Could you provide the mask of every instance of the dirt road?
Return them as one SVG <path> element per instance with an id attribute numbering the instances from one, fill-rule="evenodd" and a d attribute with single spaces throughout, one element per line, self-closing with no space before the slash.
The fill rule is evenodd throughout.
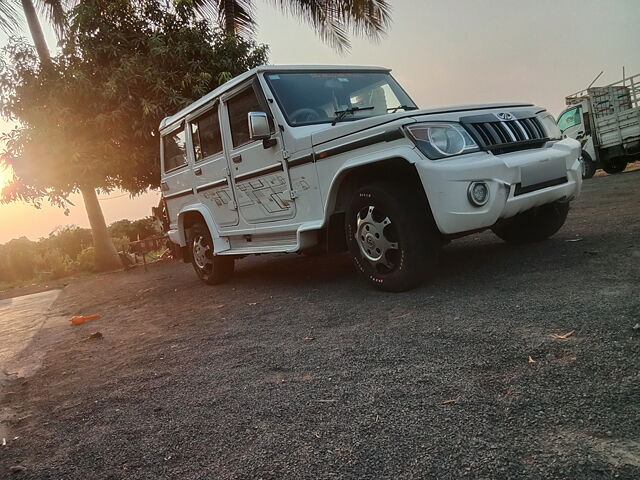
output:
<path id="1" fill-rule="evenodd" d="M 520 247 L 507 246 L 489 232 L 455 241 L 443 250 L 438 278 L 417 290 L 399 295 L 375 292 L 357 277 L 347 256 L 312 258 L 282 255 L 243 259 L 233 283 L 214 288 L 200 284 L 187 264 L 156 264 L 147 274 L 139 270 L 91 278 L 67 286 L 50 313 L 65 316 L 99 313 L 104 317 L 69 329 L 67 337 L 46 355 L 44 367 L 30 378 L 15 380 L 1 407 L 12 413 L 6 447 L 0 446 L 0 477 L 19 464 L 25 468 L 12 478 L 98 479 L 413 478 L 640 478 L 640 327 L 640 243 L 640 170 L 586 181 L 582 198 L 574 204 L 566 226 L 548 242 Z M 99 330 L 103 340 L 86 340 Z"/>

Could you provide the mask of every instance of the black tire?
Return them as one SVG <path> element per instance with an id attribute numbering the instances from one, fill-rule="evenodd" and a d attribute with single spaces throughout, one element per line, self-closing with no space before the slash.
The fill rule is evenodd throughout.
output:
<path id="1" fill-rule="evenodd" d="M 411 192 L 404 186 L 384 182 L 372 184 L 359 189 L 355 194 L 345 216 L 345 227 L 348 247 L 358 270 L 372 285 L 381 290 L 396 292 L 405 291 L 416 287 L 435 271 L 441 242 L 428 206 L 418 194 Z"/>
<path id="2" fill-rule="evenodd" d="M 626 169 L 628 162 L 622 161 L 623 162 L 619 162 L 608 164 L 603 166 L 603 169 L 606 173 L 611 174 L 617 174 L 622 172 Z"/>
<path id="3" fill-rule="evenodd" d="M 313 258 L 324 256 L 327 254 L 326 248 L 318 246 L 319 247 L 313 247 L 302 251 L 302 254 L 308 257 Z"/>
<path id="4" fill-rule="evenodd" d="M 569 202 L 555 202 L 525 211 L 511 218 L 507 219 L 492 227 L 492 231 L 500 238 L 508 243 L 519 244 L 531 243 L 546 240 L 557 232 L 564 225 L 569 209 Z"/>
<path id="5" fill-rule="evenodd" d="M 209 231 L 207 227 L 204 223 L 196 223 L 190 229 L 189 240 L 188 245 L 190 249 L 190 254 L 191 262 L 198 277 L 205 283 L 211 285 L 221 284 L 229 280 L 233 276 L 234 268 L 234 257 L 230 256 L 225 256 L 213 255 L 213 242 Z"/>
<path id="6" fill-rule="evenodd" d="M 597 169 L 595 163 L 587 152 L 583 150 L 581 154 L 582 158 L 582 179 L 589 179 L 593 177 Z"/>

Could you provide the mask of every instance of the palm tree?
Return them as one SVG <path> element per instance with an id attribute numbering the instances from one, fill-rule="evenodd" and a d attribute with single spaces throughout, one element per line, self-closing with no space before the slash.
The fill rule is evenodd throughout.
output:
<path id="1" fill-rule="evenodd" d="M 43 65 L 51 63 L 51 59 L 40 23 L 36 11 L 36 6 L 41 10 L 54 28 L 59 38 L 62 35 L 66 26 L 65 15 L 65 8 L 74 2 L 67 0 L 36 0 L 34 5 L 34 0 L 3 0 L 0 4 L 0 29 L 8 34 L 15 33 L 21 22 L 18 4 L 20 3 L 23 11 L 40 60 Z"/>
<path id="2" fill-rule="evenodd" d="M 85 186 L 80 189 L 91 228 L 94 246 L 95 264 L 96 269 L 101 271 L 117 269 L 122 266 L 119 256 L 108 233 L 107 227 L 95 189 L 91 186 Z M 52 61 L 37 14 L 33 0 L 20 0 L 40 61 L 43 66 L 50 66 Z M 66 25 L 65 9 L 73 6 L 76 2 L 72 0 L 36 0 L 36 4 L 53 26 L 59 39 L 63 35 Z M 17 5 L 17 0 L 1 0 L 0 7 L 0 27 L 7 33 L 15 32 L 20 23 Z"/>
<path id="3" fill-rule="evenodd" d="M 350 49 L 349 32 L 367 36 L 377 41 L 384 33 L 390 22 L 390 6 L 387 0 L 269 0 L 273 5 L 285 13 L 309 23 L 323 41 L 340 52 Z M 254 12 L 254 0 L 177 0 L 176 4 L 185 7 L 192 8 L 202 17 L 216 19 L 221 28 L 228 34 L 250 37 L 255 33 L 256 23 Z"/>

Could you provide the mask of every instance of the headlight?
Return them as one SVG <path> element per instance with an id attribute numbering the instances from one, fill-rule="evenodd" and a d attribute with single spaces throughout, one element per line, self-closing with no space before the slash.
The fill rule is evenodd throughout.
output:
<path id="1" fill-rule="evenodd" d="M 425 154 L 428 158 L 434 160 L 472 152 L 479 151 L 479 147 L 463 127 L 456 123 L 420 123 L 407 126 L 406 129 L 410 137 L 421 152 Z"/>
<path id="2" fill-rule="evenodd" d="M 546 131 L 548 138 L 552 140 L 559 140 L 562 138 L 562 134 L 554 118 L 551 114 L 547 112 L 543 112 L 538 118 L 543 125 Z"/>

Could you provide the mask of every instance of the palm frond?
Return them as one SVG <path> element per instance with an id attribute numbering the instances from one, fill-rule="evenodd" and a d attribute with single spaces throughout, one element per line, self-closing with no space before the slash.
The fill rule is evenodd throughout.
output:
<path id="1" fill-rule="evenodd" d="M 373 39 L 378 40 L 385 33 L 391 22 L 391 7 L 387 0 L 335 0 L 331 2 L 335 5 L 338 17 L 342 23 L 349 27 L 354 34 L 366 36 Z"/>
<path id="2" fill-rule="evenodd" d="M 67 26 L 66 11 L 70 10 L 76 5 L 78 0 L 35 0 L 34 2 L 39 11 L 43 13 L 53 28 L 59 40 L 64 33 Z"/>
<path id="3" fill-rule="evenodd" d="M 246 37 L 252 37 L 256 29 L 253 0 L 190 0 L 191 7 L 202 17 L 215 21 L 225 32 Z"/>
<path id="4" fill-rule="evenodd" d="M 12 0 L 0 0 L 0 30 L 8 35 L 15 33 L 21 22 L 22 15 L 16 7 L 16 1 Z"/>
<path id="5" fill-rule="evenodd" d="M 349 50 L 351 46 L 348 35 L 350 31 L 358 35 L 364 35 L 377 41 L 386 32 L 391 20 L 391 8 L 387 0 L 271 0 L 271 2 L 283 12 L 310 24 L 322 40 L 341 53 Z"/>

